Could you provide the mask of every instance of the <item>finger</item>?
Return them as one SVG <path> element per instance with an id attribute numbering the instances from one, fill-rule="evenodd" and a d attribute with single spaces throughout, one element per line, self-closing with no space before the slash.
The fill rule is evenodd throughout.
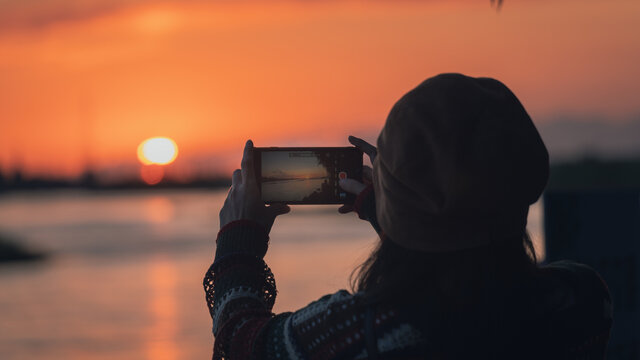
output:
<path id="1" fill-rule="evenodd" d="M 347 192 L 357 195 L 363 190 L 366 188 L 366 185 L 357 181 L 353 179 L 343 179 L 339 181 L 339 186 Z"/>
<path id="2" fill-rule="evenodd" d="M 254 170 L 253 163 L 253 144 L 251 140 L 248 140 L 245 145 L 243 156 L 241 164 L 242 179 L 242 183 L 247 184 L 255 182 Z"/>
<path id="3" fill-rule="evenodd" d="M 362 176 L 365 183 L 367 182 L 372 183 L 373 176 L 373 172 L 372 168 L 366 165 L 364 165 L 363 168 L 363 172 Z"/>
<path id="4" fill-rule="evenodd" d="M 239 169 L 237 169 L 233 172 L 232 177 L 232 187 L 238 186 L 238 185 L 242 184 L 242 171 Z"/>
<path id="5" fill-rule="evenodd" d="M 290 208 L 288 205 L 284 204 L 273 204 L 267 207 L 267 208 L 269 212 L 274 218 L 279 215 L 285 214 L 290 212 Z"/>
<path id="6" fill-rule="evenodd" d="M 352 205 L 344 205 L 339 208 L 338 207 L 338 212 L 343 214 L 348 213 L 354 210 Z"/>
<path id="7" fill-rule="evenodd" d="M 376 147 L 370 144 L 364 140 L 356 137 L 354 136 L 349 136 L 348 138 L 349 142 L 361 150 L 369 156 L 371 161 L 373 162 L 377 154 L 377 150 Z"/>

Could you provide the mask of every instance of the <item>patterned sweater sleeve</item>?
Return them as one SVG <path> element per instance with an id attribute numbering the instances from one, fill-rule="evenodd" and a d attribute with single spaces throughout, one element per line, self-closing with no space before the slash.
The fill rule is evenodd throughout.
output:
<path id="1" fill-rule="evenodd" d="M 215 260 L 204 276 L 204 286 L 208 308 L 213 321 L 213 333 L 215 338 L 213 359 L 232 358 L 248 358 L 253 350 L 259 346 L 260 333 L 264 327 L 273 317 L 272 309 L 276 294 L 275 280 L 270 270 L 263 260 L 268 244 L 268 235 L 261 225 L 253 221 L 241 220 L 232 222 L 223 227 L 218 234 Z"/>
<path id="2" fill-rule="evenodd" d="M 327 358 L 346 353 L 355 354 L 363 349 L 361 327 L 364 314 L 354 296 L 345 291 L 326 296 L 293 313 L 289 312 L 276 315 L 272 312 L 276 294 L 275 280 L 269 268 L 263 260 L 268 244 L 268 236 L 260 225 L 251 221 L 235 221 L 222 228 L 218 234 L 215 260 L 205 275 L 204 286 L 209 311 L 213 321 L 214 346 L 213 359 L 286 359 L 307 358 L 312 353 Z M 340 337 L 342 342 L 333 342 Z"/>
<path id="3" fill-rule="evenodd" d="M 286 359 L 308 358 L 312 359 L 363 358 L 367 356 L 365 344 L 364 322 L 367 306 L 361 294 L 353 295 L 343 290 L 327 295 L 295 312 L 288 312 L 275 315 L 272 311 L 276 294 L 275 280 L 270 270 L 263 260 L 268 244 L 268 235 L 259 224 L 249 221 L 235 221 L 222 228 L 218 234 L 215 260 L 205 275 L 204 286 L 209 311 L 213 321 L 214 346 L 213 359 Z M 408 329 L 392 327 L 397 314 L 379 307 L 376 311 L 375 326 L 380 344 L 387 342 L 395 343 L 395 336 L 404 339 L 416 339 Z"/>
<path id="4" fill-rule="evenodd" d="M 331 358 L 366 354 L 364 347 L 363 331 L 364 307 L 362 299 L 343 290 L 324 297 L 293 313 L 289 312 L 275 315 L 272 311 L 276 295 L 275 280 L 271 271 L 263 259 L 266 253 L 269 239 L 267 233 L 261 225 L 253 221 L 241 220 L 227 224 L 218 232 L 215 260 L 207 271 L 203 282 L 208 308 L 213 321 L 212 331 L 215 338 L 213 359 L 243 359 L 254 358 L 275 359 L 298 358 Z M 360 218 L 369 221 L 376 231 L 380 232 L 376 216 L 373 190 L 370 186 L 358 196 L 354 207 Z M 386 314 L 387 320 L 393 317 Z"/>

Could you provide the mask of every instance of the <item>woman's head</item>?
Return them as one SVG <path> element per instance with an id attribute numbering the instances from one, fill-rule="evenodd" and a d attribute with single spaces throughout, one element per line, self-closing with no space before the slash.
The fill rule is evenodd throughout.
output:
<path id="1" fill-rule="evenodd" d="M 480 247 L 502 238 L 521 239 L 525 231 L 528 206 L 537 200 L 546 184 L 549 168 L 547 151 L 531 119 L 514 94 L 499 81 L 487 78 L 473 78 L 458 74 L 442 74 L 427 80 L 401 98 L 392 109 L 378 139 L 378 155 L 374 163 L 374 182 L 378 220 L 385 234 L 396 243 L 408 249 L 439 253 Z"/>
<path id="2" fill-rule="evenodd" d="M 378 139 L 378 154 L 374 161 L 373 177 L 377 217 L 383 233 L 378 247 L 355 275 L 353 287 L 374 301 L 401 304 L 410 310 L 412 322 L 429 334 L 431 351 L 464 358 L 495 349 L 495 338 L 510 344 L 509 337 L 518 336 L 516 331 L 535 315 L 526 311 L 532 300 L 532 282 L 537 272 L 535 255 L 526 228 L 528 208 L 541 194 L 547 182 L 549 167 L 547 151 L 532 121 L 514 94 L 496 79 L 473 78 L 458 74 L 443 74 L 427 80 L 401 98 L 392 109 Z"/>

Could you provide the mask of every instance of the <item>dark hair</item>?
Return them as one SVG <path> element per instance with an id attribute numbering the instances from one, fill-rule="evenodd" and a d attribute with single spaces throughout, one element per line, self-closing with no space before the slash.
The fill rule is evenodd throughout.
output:
<path id="1" fill-rule="evenodd" d="M 418 328 L 429 333 L 429 338 L 441 348 L 442 354 L 455 355 L 451 358 L 469 355 L 481 349 L 494 351 L 485 335 L 499 333 L 503 336 L 512 336 L 509 332 L 521 327 L 522 320 L 526 322 L 528 304 L 533 300 L 531 283 L 537 272 L 536 257 L 530 236 L 525 232 L 521 239 L 504 239 L 483 247 L 448 253 L 427 253 L 403 248 L 384 236 L 368 259 L 353 271 L 351 278 L 351 285 L 354 291 L 363 292 L 368 301 L 385 303 L 413 310 L 409 311 Z M 466 342 L 467 346 L 460 347 L 455 345 Z"/>
<path id="2" fill-rule="evenodd" d="M 509 239 L 494 242 L 488 246 L 448 253 L 429 253 L 406 249 L 396 244 L 386 236 L 382 236 L 380 241 L 370 256 L 362 264 L 357 267 L 351 275 L 351 286 L 354 291 L 362 291 L 372 296 L 383 297 L 387 294 L 391 295 L 392 291 L 387 291 L 405 289 L 414 293 L 420 286 L 416 279 L 435 280 L 439 278 L 443 280 L 453 281 L 460 276 L 464 277 L 476 275 L 481 268 L 492 268 L 497 271 L 502 270 L 511 270 L 510 274 L 525 273 L 530 272 L 535 266 L 537 259 L 529 233 L 525 232 L 521 241 L 516 241 Z M 509 277 L 509 272 L 501 274 Z"/>

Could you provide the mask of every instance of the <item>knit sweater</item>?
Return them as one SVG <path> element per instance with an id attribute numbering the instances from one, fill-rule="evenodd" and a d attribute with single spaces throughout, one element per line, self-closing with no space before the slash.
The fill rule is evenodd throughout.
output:
<path id="1" fill-rule="evenodd" d="M 410 313 L 386 304 L 370 304 L 363 293 L 352 294 L 345 290 L 324 296 L 297 311 L 278 314 L 272 312 L 276 296 L 275 280 L 271 271 L 264 261 L 269 238 L 264 228 L 256 222 L 241 220 L 226 224 L 218 234 L 215 260 L 206 273 L 204 283 L 207 303 L 213 322 L 214 347 L 212 359 L 362 359 L 380 356 L 386 358 L 425 358 L 430 340 L 415 324 Z M 593 358 L 593 354 L 599 355 L 604 349 L 608 340 L 611 323 L 611 302 L 606 286 L 594 271 L 580 264 L 562 262 L 547 266 L 556 282 L 542 299 L 546 313 L 554 319 L 544 330 L 548 339 L 569 339 L 561 333 L 573 330 L 571 341 L 560 340 L 564 358 Z M 361 218 L 370 221 L 376 232 L 380 229 L 375 218 L 375 202 L 372 191 L 366 190 L 357 198 L 355 208 Z M 594 315 L 592 309 L 594 302 L 601 310 Z M 573 331 L 582 326 L 584 333 Z"/>

